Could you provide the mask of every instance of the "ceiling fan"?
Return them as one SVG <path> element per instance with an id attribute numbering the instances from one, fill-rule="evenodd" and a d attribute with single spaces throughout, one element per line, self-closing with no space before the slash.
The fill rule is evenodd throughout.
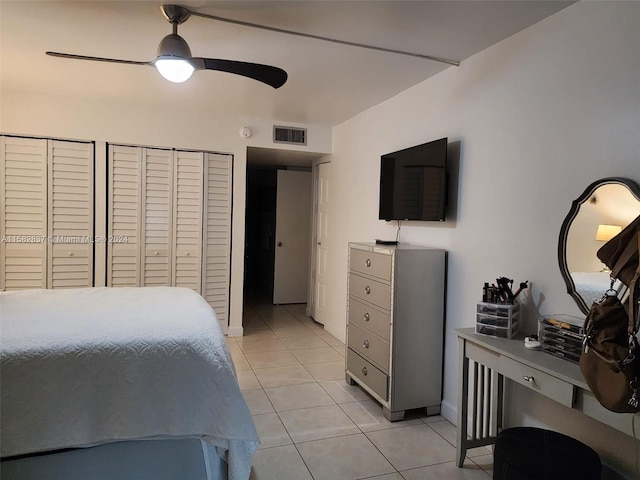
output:
<path id="1" fill-rule="evenodd" d="M 177 27 L 188 19 L 191 12 L 184 7 L 173 5 L 162 5 L 161 10 L 165 17 L 172 24 L 173 32 L 162 39 L 158 47 L 156 58 L 150 61 L 137 61 L 88 56 L 48 51 L 47 55 L 63 58 L 150 66 L 155 67 L 163 77 L 172 82 L 179 83 L 188 80 L 195 70 L 215 70 L 243 76 L 262 82 L 276 89 L 280 87 L 287 81 L 288 75 L 284 70 L 274 66 L 238 61 L 197 57 L 192 57 L 190 49 L 187 43 L 177 32 Z"/>

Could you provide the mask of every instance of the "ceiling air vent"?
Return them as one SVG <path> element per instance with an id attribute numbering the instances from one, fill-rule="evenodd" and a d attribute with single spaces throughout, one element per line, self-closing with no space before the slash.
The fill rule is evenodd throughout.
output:
<path id="1" fill-rule="evenodd" d="M 290 127 L 280 126 L 274 126 L 273 131 L 273 139 L 274 143 L 283 143 L 301 145 L 307 145 L 307 130 L 303 128 Z"/>

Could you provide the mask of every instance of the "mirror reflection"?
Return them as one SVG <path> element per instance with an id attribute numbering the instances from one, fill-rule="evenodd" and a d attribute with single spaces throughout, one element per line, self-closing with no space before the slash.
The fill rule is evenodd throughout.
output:
<path id="1" fill-rule="evenodd" d="M 582 196 L 573 202 L 572 208 L 564 222 L 560 237 L 559 252 L 559 264 L 569 293 L 575 300 L 581 310 L 586 314 L 593 302 L 599 300 L 610 286 L 610 271 L 601 263 L 596 254 L 597 250 L 632 221 L 640 215 L 640 188 L 633 182 L 626 179 L 610 178 L 595 182 L 586 189 Z"/>

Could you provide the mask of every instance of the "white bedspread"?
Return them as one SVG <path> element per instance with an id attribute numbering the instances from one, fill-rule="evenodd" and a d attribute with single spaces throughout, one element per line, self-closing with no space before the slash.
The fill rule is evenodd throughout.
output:
<path id="1" fill-rule="evenodd" d="M 248 479 L 252 456 L 258 444 L 258 437 L 250 414 L 237 382 L 227 346 L 215 315 L 204 299 L 189 289 L 165 287 L 147 288 L 95 288 L 64 290 L 37 290 L 0 293 L 1 393 L 1 453 L 3 457 L 73 447 L 83 447 L 124 440 L 162 438 L 203 438 L 216 446 L 229 463 L 229 479 Z"/>
<path id="2" fill-rule="evenodd" d="M 593 303 L 599 301 L 610 287 L 611 285 L 610 272 L 571 272 L 571 276 L 573 280 L 576 291 L 583 299 L 589 309 Z"/>

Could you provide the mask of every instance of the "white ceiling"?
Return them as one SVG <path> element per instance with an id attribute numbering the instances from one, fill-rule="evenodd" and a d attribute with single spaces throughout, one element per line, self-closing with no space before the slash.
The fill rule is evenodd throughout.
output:
<path id="1" fill-rule="evenodd" d="M 289 75 L 287 83 L 277 90 L 252 80 L 220 72 L 199 71 L 185 84 L 170 84 L 151 67 L 52 58 L 43 53 L 48 50 L 85 55 L 146 61 L 154 59 L 159 42 L 172 28 L 160 13 L 160 1 L 1 1 L 0 5 L 1 73 L 2 88 L 128 101 L 141 106 L 169 102 L 186 109 L 209 109 L 224 114 L 299 123 L 336 125 L 447 68 L 458 68 L 422 59 L 374 51 L 235 25 L 193 16 L 179 28 L 179 34 L 189 43 L 193 56 L 229 59 L 274 65 L 285 69 Z M 461 61 L 569 5 L 572 1 L 328 1 L 215 1 L 175 0 L 179 4 L 199 12 L 354 42 L 448 58 Z"/>

